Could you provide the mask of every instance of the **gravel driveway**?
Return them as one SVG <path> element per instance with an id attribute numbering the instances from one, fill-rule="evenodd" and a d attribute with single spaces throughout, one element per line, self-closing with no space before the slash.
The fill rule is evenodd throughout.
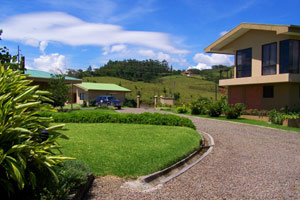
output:
<path id="1" fill-rule="evenodd" d="M 237 124 L 214 120 L 185 116 L 193 120 L 198 129 L 208 133 L 215 139 L 215 146 L 211 154 L 210 154 L 198 164 L 183 174 L 167 183 L 161 188 L 147 193 L 131 191 L 132 190 L 120 188 L 125 180 L 113 177 L 101 177 L 96 179 L 89 194 L 89 199 L 300 199 L 300 134 L 298 133 L 271 129 L 247 125 Z M 119 112 L 133 112 L 137 113 L 146 111 L 143 109 L 126 109 Z M 153 110 L 145 110 L 148 112 Z"/>

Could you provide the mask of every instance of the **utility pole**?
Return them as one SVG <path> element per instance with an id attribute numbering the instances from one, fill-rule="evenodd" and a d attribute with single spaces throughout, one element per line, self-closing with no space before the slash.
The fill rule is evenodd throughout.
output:
<path id="1" fill-rule="evenodd" d="M 175 81 L 173 79 L 173 95 L 172 95 L 174 99 L 174 95 L 175 85 Z"/>

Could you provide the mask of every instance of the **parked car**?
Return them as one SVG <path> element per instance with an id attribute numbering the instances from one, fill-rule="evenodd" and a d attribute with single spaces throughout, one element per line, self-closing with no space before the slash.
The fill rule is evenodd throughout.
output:
<path id="1" fill-rule="evenodd" d="M 96 100 L 96 105 L 98 106 L 105 105 L 109 106 L 110 105 L 115 107 L 119 109 L 121 109 L 122 103 L 121 105 L 121 101 L 112 96 L 98 96 Z"/>

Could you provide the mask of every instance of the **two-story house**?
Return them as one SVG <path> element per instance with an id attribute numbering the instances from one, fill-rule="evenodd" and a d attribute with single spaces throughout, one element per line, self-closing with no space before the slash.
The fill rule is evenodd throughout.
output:
<path id="1" fill-rule="evenodd" d="M 235 55 L 234 79 L 220 80 L 219 85 L 228 87 L 228 102 L 231 104 L 240 103 L 244 103 L 248 108 L 265 109 L 269 110 L 274 108 L 279 109 L 286 106 L 291 109 L 300 109 L 300 57 L 300 26 L 292 25 L 274 25 L 264 24 L 242 23 L 217 40 L 209 46 L 205 48 L 205 52 L 227 54 Z"/>

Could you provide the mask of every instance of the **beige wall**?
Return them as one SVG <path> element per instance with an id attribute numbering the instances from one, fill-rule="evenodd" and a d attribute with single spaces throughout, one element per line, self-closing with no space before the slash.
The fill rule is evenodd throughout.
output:
<path id="1" fill-rule="evenodd" d="M 249 48 L 252 48 L 252 77 L 261 77 L 274 76 L 267 79 L 272 79 L 274 80 L 270 82 L 276 82 L 277 76 L 272 75 L 268 75 L 262 76 L 262 65 L 261 61 L 262 57 L 262 45 L 277 42 L 277 73 L 279 76 L 279 42 L 283 40 L 290 39 L 296 39 L 300 40 L 300 37 L 295 36 L 281 35 L 277 35 L 275 31 L 250 30 L 246 33 L 240 37 L 229 44 L 223 47 L 222 50 L 227 49 L 231 49 L 236 52 L 237 50 L 241 50 Z M 221 84 L 225 85 L 226 84 L 231 84 L 229 83 L 224 82 Z M 236 73 L 234 73 L 234 78 L 236 78 Z M 298 74 L 299 78 L 300 80 L 300 74 L 299 76 Z M 248 83 L 244 83 L 242 84 L 246 84 Z"/>
<path id="2" fill-rule="evenodd" d="M 173 107 L 174 103 L 174 98 L 170 97 L 165 97 L 161 96 L 160 99 L 160 103 L 163 105 L 167 104 L 168 105 L 172 105 Z"/>

